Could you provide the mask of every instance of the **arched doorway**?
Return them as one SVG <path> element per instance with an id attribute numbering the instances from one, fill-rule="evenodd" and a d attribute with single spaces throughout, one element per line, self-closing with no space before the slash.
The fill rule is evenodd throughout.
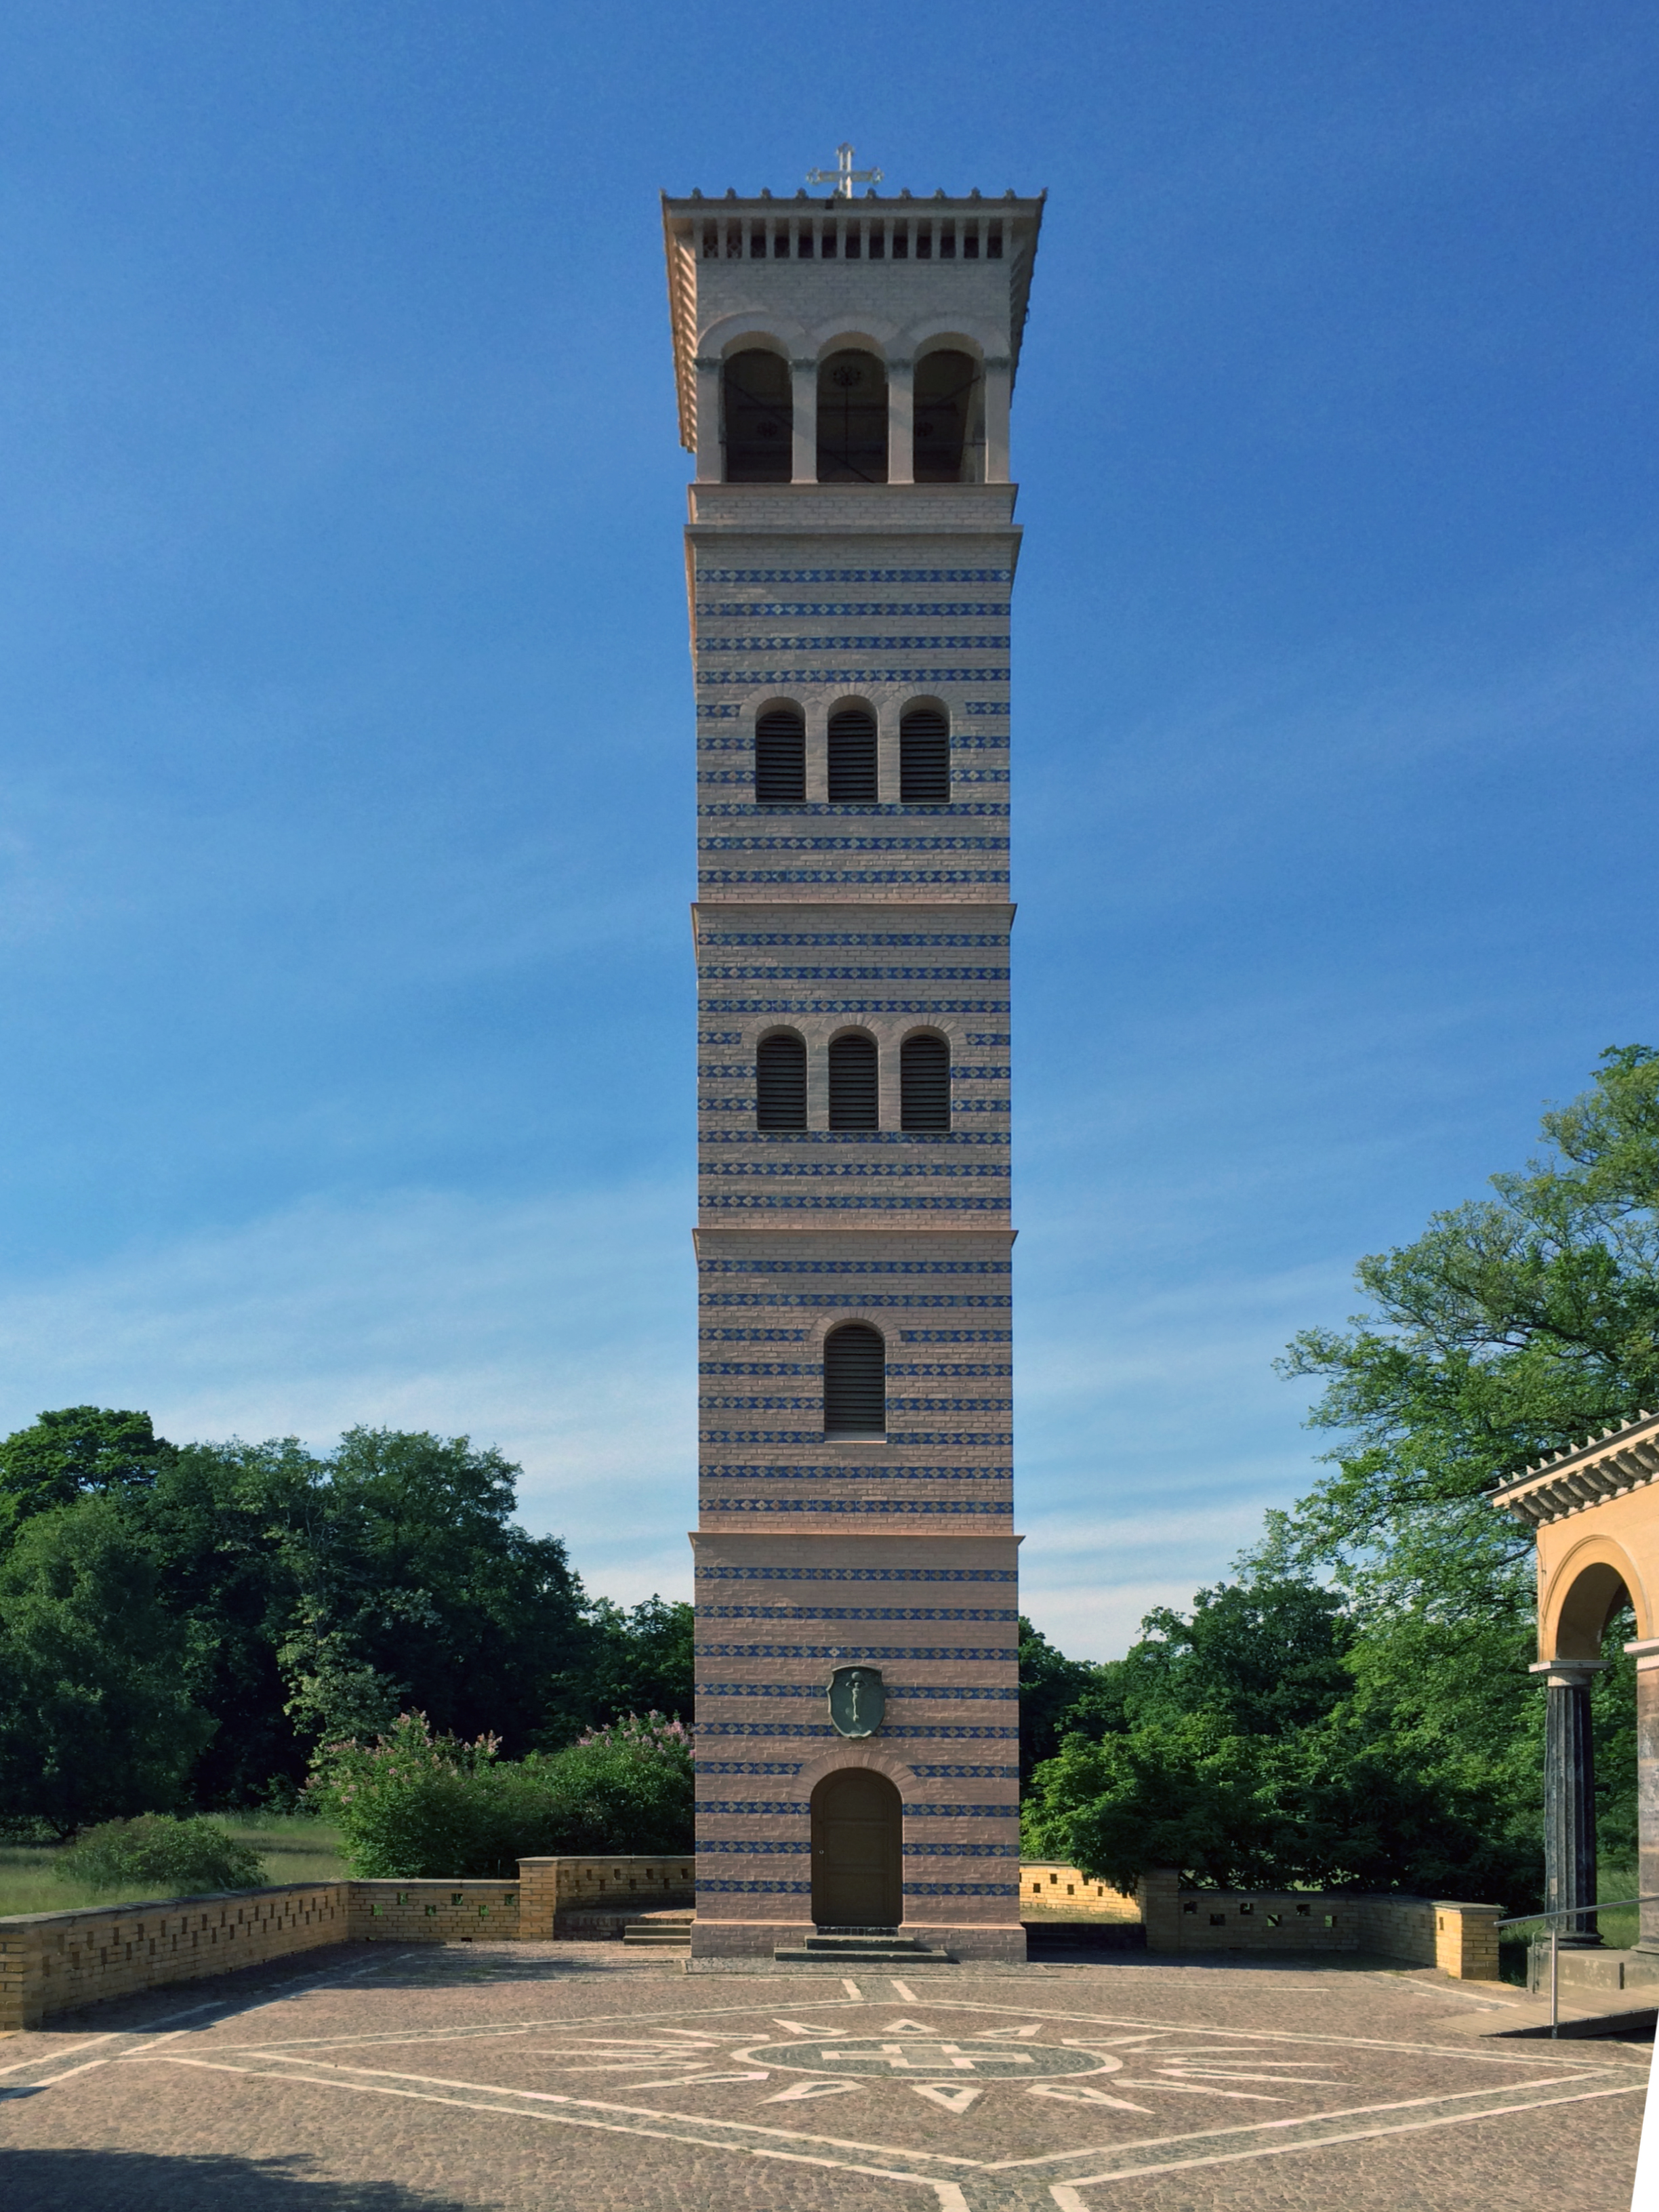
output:
<path id="1" fill-rule="evenodd" d="M 897 1928 L 902 1918 L 902 1802 L 896 1787 L 880 1774 L 865 1767 L 850 1767 L 832 1772 L 816 1785 L 810 1798 L 813 1920 L 819 1928 Z"/>

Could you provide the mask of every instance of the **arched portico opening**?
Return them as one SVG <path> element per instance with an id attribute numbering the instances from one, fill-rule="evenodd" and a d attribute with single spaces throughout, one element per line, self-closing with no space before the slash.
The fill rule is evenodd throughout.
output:
<path id="1" fill-rule="evenodd" d="M 1498 1486 L 1492 1504 L 1530 1526 L 1537 1546 L 1540 1656 L 1531 1671 L 1546 1684 L 1545 1841 L 1547 1906 L 1566 1916 L 1555 1923 L 1568 1947 L 1597 1946 L 1596 1786 L 1592 1705 L 1594 1680 L 1609 1666 L 1608 1645 L 1618 1645 L 1636 1662 L 1638 1887 L 1644 1897 L 1659 1893 L 1659 1646 L 1652 1593 L 1659 1589 L 1659 1416 L 1645 1415 L 1573 1449 L 1561 1452 Z M 1642 1908 L 1639 1948 L 1659 1953 L 1659 1905 Z M 1620 1623 L 1626 1607 L 1634 1620 Z"/>
<path id="2" fill-rule="evenodd" d="M 835 1771 L 816 1784 L 810 1798 L 813 1921 L 818 1928 L 897 1928 L 902 1918 L 902 1799 L 893 1783 L 868 1766 L 857 1765 Z"/>

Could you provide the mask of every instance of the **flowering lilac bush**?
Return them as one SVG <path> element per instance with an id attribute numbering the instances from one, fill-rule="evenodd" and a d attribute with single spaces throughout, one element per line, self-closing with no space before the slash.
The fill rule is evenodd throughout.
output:
<path id="1" fill-rule="evenodd" d="M 597 1852 L 680 1852 L 690 1847 L 694 1788 L 689 1730 L 656 1713 L 627 1717 L 555 1754 L 533 1754 L 520 1763 L 501 1760 L 498 1739 L 486 1735 L 470 1742 L 433 1733 L 423 1713 L 405 1713 L 371 1742 L 344 1741 L 323 1747 L 307 1795 L 342 1831 L 344 1854 L 354 1875 L 379 1878 L 514 1876 L 519 1856 Z"/>

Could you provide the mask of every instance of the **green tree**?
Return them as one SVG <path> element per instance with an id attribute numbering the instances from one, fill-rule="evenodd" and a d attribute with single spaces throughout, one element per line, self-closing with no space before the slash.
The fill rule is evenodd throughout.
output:
<path id="1" fill-rule="evenodd" d="M 656 1711 L 688 1723 L 692 1718 L 695 1701 L 695 1608 L 690 1604 L 654 1595 L 627 1609 L 602 1598 L 592 1601 L 592 1614 L 595 1639 L 586 1681 L 589 1717 L 597 1723 L 623 1714 Z"/>
<path id="2" fill-rule="evenodd" d="M 116 1498 L 95 1496 L 31 1516 L 0 1565 L 0 1802 L 11 1812 L 40 1818 L 62 1836 L 94 1821 L 173 1806 L 184 1792 L 191 1766 L 214 1730 L 214 1720 L 191 1701 L 185 1632 L 160 1600 L 156 1568 L 136 1540 L 130 1518 Z"/>
<path id="3" fill-rule="evenodd" d="M 1022 1614 L 1018 1622 L 1018 1657 L 1020 1723 L 1020 1777 L 1022 1788 L 1027 1787 L 1037 1765 L 1054 1755 L 1059 1747 L 1062 1724 L 1072 1708 L 1096 1680 L 1098 1670 L 1092 1664 L 1068 1658 Z"/>
<path id="4" fill-rule="evenodd" d="M 1531 1540 L 1526 1529 L 1488 1509 L 1485 1495 L 1499 1478 L 1659 1401 L 1659 1052 L 1632 1045 L 1607 1051 L 1589 1092 L 1542 1118 L 1547 1151 L 1523 1170 L 1492 1177 L 1493 1195 L 1433 1216 L 1421 1238 L 1358 1263 L 1357 1282 L 1370 1304 L 1345 1330 L 1308 1329 L 1293 1340 L 1283 1371 L 1324 1382 L 1309 1424 L 1342 1437 L 1326 1460 L 1336 1468 L 1289 1513 L 1270 1515 L 1264 1560 L 1328 1574 L 1367 1604 L 1426 1606 L 1443 1617 L 1526 1620 L 1531 1606 Z"/>
<path id="5" fill-rule="evenodd" d="M 84 1496 L 123 1496 L 148 1489 L 174 1454 L 174 1447 L 155 1436 L 148 1413 L 82 1407 L 43 1413 L 33 1425 L 0 1441 L 0 1551 L 5 1549 L 30 1516 L 73 1504 Z"/>

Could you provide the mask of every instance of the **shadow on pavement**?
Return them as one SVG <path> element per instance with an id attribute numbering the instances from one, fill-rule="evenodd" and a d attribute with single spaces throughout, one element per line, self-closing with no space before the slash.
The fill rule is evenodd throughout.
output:
<path id="1" fill-rule="evenodd" d="M 307 2175 L 307 2158 L 247 2159 L 222 2155 L 173 2155 L 85 2148 L 14 2148 L 4 2155 L 4 2200 L 10 2212 L 479 2212 L 479 2208 L 384 2181 L 349 2181 Z"/>

